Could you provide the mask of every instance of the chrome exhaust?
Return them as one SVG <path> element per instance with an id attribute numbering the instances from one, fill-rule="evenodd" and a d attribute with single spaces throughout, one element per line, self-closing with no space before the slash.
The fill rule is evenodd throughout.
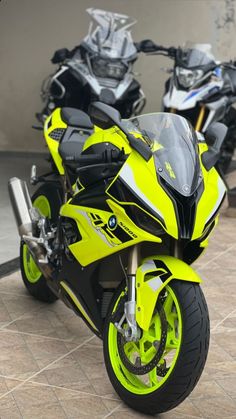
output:
<path id="1" fill-rule="evenodd" d="M 33 209 L 32 203 L 27 186 L 26 182 L 18 178 L 14 177 L 9 180 L 8 185 L 9 194 L 11 203 L 17 226 L 20 237 L 24 240 L 28 247 L 36 263 L 39 267 L 42 272 L 46 277 L 50 277 L 51 271 L 50 267 L 47 260 L 46 253 L 45 249 L 37 242 L 37 238 L 33 237 L 34 232 L 37 224 L 40 219 L 40 215 L 34 207 Z"/>
<path id="2" fill-rule="evenodd" d="M 14 177 L 9 180 L 8 185 L 9 194 L 12 207 L 16 222 L 18 230 L 20 236 L 33 234 L 33 224 L 32 219 L 30 215 L 30 211 L 32 208 L 32 204 L 31 200 L 26 183 L 23 181 L 15 177 Z"/>

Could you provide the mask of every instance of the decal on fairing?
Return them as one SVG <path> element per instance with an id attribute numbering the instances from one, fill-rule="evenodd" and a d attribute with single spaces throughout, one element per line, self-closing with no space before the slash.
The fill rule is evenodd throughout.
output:
<path id="1" fill-rule="evenodd" d="M 109 221 L 111 221 L 112 217 L 116 217 L 115 216 L 111 216 L 108 221 L 108 223 L 104 222 L 100 216 L 98 214 L 88 213 L 88 215 L 94 228 L 100 233 L 105 236 L 106 240 L 113 246 L 132 240 L 134 237 L 130 234 L 133 233 L 126 228 L 121 228 L 125 225 L 119 226 L 116 219 L 116 226 L 113 226 L 113 228 L 109 225 Z M 137 237 L 135 234 L 135 238 Z"/>
<path id="2" fill-rule="evenodd" d="M 168 171 L 170 177 L 174 179 L 176 179 L 176 177 L 171 165 L 170 164 L 169 162 L 165 162 L 165 166 L 167 171 Z"/>

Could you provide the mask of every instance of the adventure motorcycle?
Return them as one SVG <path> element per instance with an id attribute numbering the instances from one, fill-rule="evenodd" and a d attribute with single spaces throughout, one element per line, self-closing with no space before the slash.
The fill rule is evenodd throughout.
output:
<path id="1" fill-rule="evenodd" d="M 207 306 L 200 287 L 201 279 L 190 265 L 198 258 L 207 245 L 209 235 L 217 222 L 219 209 L 225 196 L 225 185 L 214 166 L 219 157 L 219 153 L 227 128 L 221 123 L 214 124 L 206 134 L 211 140 L 211 147 L 197 137 L 189 122 L 180 116 L 166 113 L 155 113 L 122 120 L 118 111 L 104 103 L 94 102 L 90 107 L 90 118 L 80 110 L 68 108 L 56 109 L 46 121 L 44 128 L 45 139 L 59 173 L 38 177 L 34 166 L 31 175 L 31 184 L 42 183 L 30 200 L 26 183 L 14 177 L 9 182 L 9 192 L 21 239 L 20 258 L 22 278 L 30 294 L 40 300 L 52 302 L 59 298 L 79 315 L 93 332 L 103 340 L 105 365 L 111 382 L 121 399 L 134 409 L 146 413 L 154 414 L 172 409 L 183 401 L 194 388 L 203 370 L 208 352 L 209 338 L 209 322 Z"/>
<path id="2" fill-rule="evenodd" d="M 228 128 L 228 132 L 222 147 L 221 154 L 218 165 L 223 173 L 227 172 L 233 156 L 236 144 L 236 109 L 232 106 L 236 101 L 236 68 L 232 62 L 217 62 L 211 52 L 211 45 L 207 44 L 192 44 L 188 43 L 185 48 L 166 48 L 155 44 L 151 41 L 146 40 L 146 45 L 149 46 L 149 52 L 160 55 L 164 55 L 174 59 L 174 68 L 165 70 L 174 74 L 167 81 L 165 85 L 165 92 L 163 98 L 163 111 L 176 113 L 190 120 L 196 131 L 205 133 L 211 123 L 218 121 L 224 123 Z"/>
<path id="3" fill-rule="evenodd" d="M 145 105 L 146 99 L 139 83 L 134 77 L 132 70 L 138 55 L 139 43 L 134 43 L 129 28 L 137 21 L 125 15 L 92 8 L 86 10 L 92 18 L 88 34 L 80 44 L 71 51 L 65 48 L 56 51 L 52 59 L 52 63 L 59 64 L 59 68 L 43 82 L 41 90 L 41 96 L 45 105 L 43 111 L 36 114 L 38 121 L 43 122 L 48 115 L 56 108 L 65 106 L 74 107 L 87 112 L 89 104 L 94 100 L 98 100 L 111 105 L 119 110 L 122 116 L 126 118 L 140 113 Z"/>

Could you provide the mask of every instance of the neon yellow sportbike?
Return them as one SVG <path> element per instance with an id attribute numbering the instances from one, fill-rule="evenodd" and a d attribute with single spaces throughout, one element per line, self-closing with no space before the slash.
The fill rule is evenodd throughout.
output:
<path id="1" fill-rule="evenodd" d="M 54 163 L 53 173 L 38 177 L 34 166 L 31 176 L 31 183 L 42 183 L 31 199 L 25 183 L 15 177 L 9 181 L 9 189 L 21 239 L 20 261 L 23 280 L 30 293 L 39 300 L 52 302 L 59 298 L 79 315 L 93 332 L 103 340 L 105 365 L 112 385 L 122 400 L 133 408 L 141 412 L 152 414 L 168 411 L 182 402 L 194 388 L 204 368 L 209 344 L 209 322 L 207 306 L 200 287 L 201 279 L 191 266 L 207 246 L 208 237 L 217 222 L 218 213 L 225 195 L 225 186 L 214 166 L 219 156 L 219 151 L 226 132 L 226 126 L 218 123 L 211 127 L 207 134 L 212 145 L 208 148 L 203 137 L 199 137 L 187 120 L 178 115 L 163 113 L 148 114 L 122 121 L 117 110 L 96 101 L 90 107 L 90 117 L 81 111 L 69 108 L 56 109 L 46 121 L 44 129 L 45 138 Z"/>

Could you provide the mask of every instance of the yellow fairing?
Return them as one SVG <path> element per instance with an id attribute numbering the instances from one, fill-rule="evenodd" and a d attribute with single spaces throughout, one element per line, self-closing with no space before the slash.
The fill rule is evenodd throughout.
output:
<path id="1" fill-rule="evenodd" d="M 144 259 L 143 263 L 138 267 L 136 274 L 136 292 L 137 296 L 136 301 L 137 301 L 136 308 L 136 320 L 138 324 L 142 329 L 147 331 L 149 329 L 151 320 L 158 296 L 161 291 L 172 279 L 176 279 L 191 282 L 200 283 L 201 279 L 195 271 L 188 265 L 182 261 L 171 256 L 155 256 L 150 258 Z"/>
<path id="2" fill-rule="evenodd" d="M 211 218 L 218 210 L 221 202 L 224 197 L 226 190 L 225 185 L 215 168 L 211 168 L 208 172 L 201 163 L 202 175 L 203 173 L 204 192 L 201 197 L 198 203 L 196 213 L 195 224 L 193 233 L 192 240 L 194 240 L 202 236 L 204 228 L 207 223 Z M 206 150 L 207 146 L 203 144 L 200 147 L 200 153 Z"/>
<path id="3" fill-rule="evenodd" d="M 108 199 L 107 204 L 111 207 L 111 212 L 96 209 L 87 207 L 70 204 L 70 201 L 61 207 L 60 215 L 74 219 L 78 225 L 78 229 L 81 235 L 81 240 L 69 246 L 72 253 L 82 266 L 85 266 L 98 260 L 138 243 L 145 241 L 160 243 L 161 239 L 146 232 L 136 226 L 127 215 L 122 207 Z M 108 226 L 108 221 L 110 217 L 115 215 L 117 219 L 117 227 L 111 230 Z"/>
<path id="4" fill-rule="evenodd" d="M 58 141 L 51 138 L 50 135 L 51 132 L 56 129 L 66 129 L 67 127 L 66 123 L 61 119 L 61 109 L 57 108 L 47 119 L 45 122 L 44 127 L 44 134 L 46 141 L 47 145 L 55 163 L 59 173 L 62 175 L 64 174 L 64 168 L 62 164 L 62 160 L 58 152 L 59 143 Z"/>
<path id="5" fill-rule="evenodd" d="M 115 198 L 110 191 L 112 184 L 115 183 L 117 179 L 121 179 L 125 183 L 129 185 L 135 195 L 143 201 L 145 205 L 145 209 L 153 215 L 156 216 L 163 228 L 173 237 L 177 239 L 178 237 L 178 229 L 174 206 L 172 201 L 158 182 L 156 172 L 153 156 L 147 163 L 143 164 L 143 158 L 135 152 L 132 152 L 121 169 L 117 176 L 107 190 L 107 192 L 114 200 Z M 128 205 L 131 203 L 122 202 L 122 205 Z M 160 222 L 164 219 L 164 223 Z"/>
<path id="6" fill-rule="evenodd" d="M 100 129 L 96 127 L 96 129 L 94 133 L 86 140 L 84 145 L 83 150 L 84 151 L 90 147 L 97 144 L 102 144 L 111 143 L 116 147 L 120 149 L 124 148 L 124 152 L 125 154 L 129 154 L 132 150 L 126 138 L 125 138 L 123 133 L 115 126 L 112 127 L 112 128 L 104 130 Z"/>

